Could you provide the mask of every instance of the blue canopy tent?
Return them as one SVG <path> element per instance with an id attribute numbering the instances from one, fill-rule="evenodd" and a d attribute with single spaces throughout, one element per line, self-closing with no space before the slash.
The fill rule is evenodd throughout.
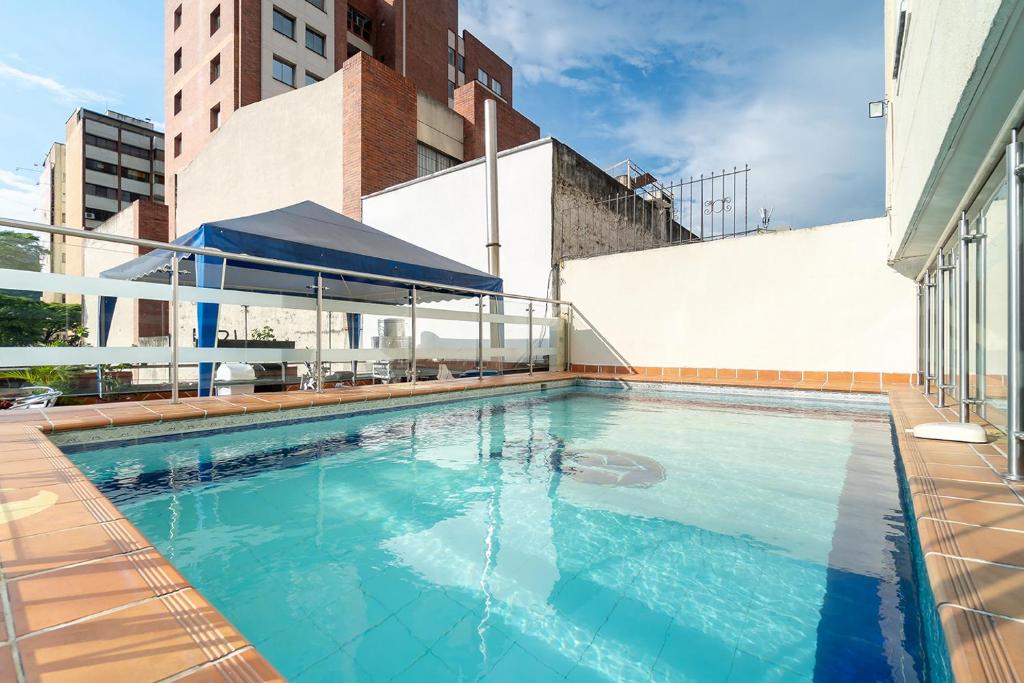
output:
<path id="1" fill-rule="evenodd" d="M 447 300 L 458 296 L 458 287 L 501 293 L 503 280 L 372 228 L 310 201 L 250 216 L 206 223 L 175 240 L 174 244 L 305 264 L 429 282 L 430 286 L 417 287 L 418 301 L 426 302 Z M 315 272 L 270 266 L 228 259 L 155 250 L 100 274 L 105 278 L 168 283 L 172 257 L 192 266 L 179 268 L 179 285 L 315 297 Z M 395 304 L 408 302 L 409 287 L 364 278 L 345 277 L 324 273 L 324 298 Z M 219 303 L 198 303 L 197 308 L 197 347 L 214 348 L 218 326 Z M 102 297 L 99 314 L 100 346 L 106 345 L 117 298 Z M 207 395 L 212 389 L 213 363 L 200 363 L 199 395 Z M 361 315 L 347 313 L 349 342 L 354 349 L 360 344 Z"/>

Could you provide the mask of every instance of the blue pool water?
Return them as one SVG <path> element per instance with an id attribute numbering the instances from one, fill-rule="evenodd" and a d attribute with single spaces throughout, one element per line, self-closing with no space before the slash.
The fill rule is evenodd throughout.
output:
<path id="1" fill-rule="evenodd" d="M 942 678 L 929 666 L 895 464 L 888 407 L 885 403 L 702 393 L 693 394 L 579 387 L 74 452 L 71 457 L 134 523 L 289 679 L 300 681 L 922 681 Z"/>

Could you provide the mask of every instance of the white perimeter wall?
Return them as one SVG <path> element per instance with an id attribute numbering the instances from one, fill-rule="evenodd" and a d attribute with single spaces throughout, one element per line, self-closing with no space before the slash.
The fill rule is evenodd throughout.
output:
<path id="1" fill-rule="evenodd" d="M 628 364 L 641 367 L 693 367 L 794 370 L 914 372 L 916 368 L 916 286 L 886 265 L 888 226 L 884 218 L 565 262 L 561 294 L 578 308 L 571 340 L 572 364 Z"/>
<path id="2" fill-rule="evenodd" d="M 363 223 L 486 272 L 488 268 L 486 245 L 488 240 L 485 218 L 485 168 L 481 160 L 365 197 L 362 202 Z M 508 293 L 547 296 L 551 257 L 552 206 L 552 143 L 548 141 L 505 152 L 498 158 L 501 275 Z"/>
<path id="3" fill-rule="evenodd" d="M 177 203 L 175 223 L 177 235 L 183 235 L 205 222 L 255 214 L 310 200 L 338 212 L 342 211 L 343 73 L 338 72 L 324 81 L 241 108 L 228 118 L 198 156 L 178 174 Z"/>

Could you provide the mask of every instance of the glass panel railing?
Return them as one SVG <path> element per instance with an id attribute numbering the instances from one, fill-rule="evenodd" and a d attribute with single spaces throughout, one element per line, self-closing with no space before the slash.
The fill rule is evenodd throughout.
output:
<path id="1" fill-rule="evenodd" d="M 199 255 L 114 242 L 96 233 L 64 236 L 41 232 L 0 231 L 0 401 L 22 403 L 23 393 L 46 392 L 46 404 L 75 403 L 339 388 L 369 383 L 413 381 L 428 382 L 496 375 L 564 368 L 566 354 L 563 315 L 568 308 L 507 295 L 479 295 L 359 276 L 317 273 L 302 266 L 260 264 L 239 255 Z"/>

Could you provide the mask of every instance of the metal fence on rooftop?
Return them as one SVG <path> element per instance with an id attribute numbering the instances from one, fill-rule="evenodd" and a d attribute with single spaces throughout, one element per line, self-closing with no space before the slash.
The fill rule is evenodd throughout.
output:
<path id="1" fill-rule="evenodd" d="M 667 183 L 663 183 L 627 160 L 609 170 L 623 186 L 622 192 L 598 199 L 588 196 L 574 197 L 558 209 L 556 219 L 556 250 L 561 258 L 581 258 L 742 236 L 758 232 L 761 227 L 758 217 L 751 217 L 748 200 L 750 168 L 745 166 Z"/>

